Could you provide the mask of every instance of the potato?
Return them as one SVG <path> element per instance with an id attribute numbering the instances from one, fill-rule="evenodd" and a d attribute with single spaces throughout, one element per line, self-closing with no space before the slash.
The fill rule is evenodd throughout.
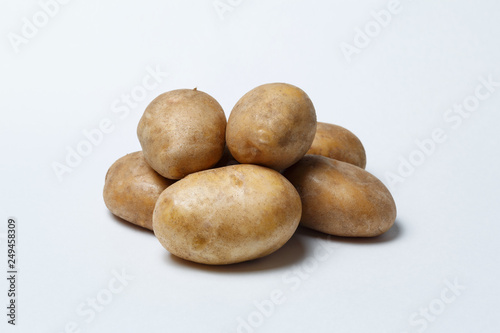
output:
<path id="1" fill-rule="evenodd" d="M 301 225 L 332 235 L 352 237 L 368 237 L 380 235 L 388 230 L 394 223 L 396 216 L 396 208 L 394 200 L 389 191 L 380 180 L 366 171 L 351 164 L 316 155 L 307 155 L 296 164 L 284 172 L 285 177 L 291 181 L 297 189 L 301 197 L 303 210 L 302 212 Z"/>
<path id="2" fill-rule="evenodd" d="M 113 214 L 127 221 L 145 228 L 152 230 L 152 220 L 154 207 L 158 198 L 165 188 L 166 188 L 175 182 L 161 176 L 152 169 L 145 160 L 141 151 L 138 151 L 127 155 L 117 160 L 109 169 L 106 175 L 103 195 L 106 206 Z"/>
<path id="3" fill-rule="evenodd" d="M 179 179 L 191 173 L 210 168 L 218 162 L 222 155 L 225 143 L 226 118 L 222 108 L 216 100 L 207 94 L 197 90 L 181 89 L 164 93 L 153 100 L 146 109 L 138 125 L 137 134 L 143 150 L 144 156 L 151 167 L 163 176 L 170 179 Z"/>
<path id="4" fill-rule="evenodd" d="M 215 265 L 236 263 L 254 259 L 268 255 L 283 246 L 292 235 L 298 226 L 301 214 L 301 204 L 299 195 L 291 183 L 276 171 L 256 165 L 240 164 L 195 173 L 188 176 L 166 189 L 160 196 L 155 207 L 153 218 L 153 230 L 162 245 L 175 256 L 199 263 Z"/>
<path id="5" fill-rule="evenodd" d="M 226 141 L 229 149 L 234 158 L 241 163 L 247 163 L 263 165 L 278 170 L 285 169 L 303 157 L 312 144 L 316 131 L 316 114 L 313 104 L 306 93 L 299 88 L 289 84 L 281 83 L 272 83 L 259 86 L 244 95 L 233 108 L 228 121 L 226 133 Z"/>
<path id="6" fill-rule="evenodd" d="M 311 154 L 320 155 L 334 159 L 352 164 L 364 169 L 366 166 L 366 155 L 364 147 L 358 137 L 348 130 L 340 126 L 326 123 L 318 122 L 316 133 L 313 143 L 307 154 Z"/>

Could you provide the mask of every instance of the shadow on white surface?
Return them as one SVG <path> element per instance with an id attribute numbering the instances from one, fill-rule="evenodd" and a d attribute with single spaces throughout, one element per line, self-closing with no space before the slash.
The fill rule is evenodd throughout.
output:
<path id="1" fill-rule="evenodd" d="M 299 227 L 296 233 L 310 237 L 314 237 L 335 242 L 343 243 L 362 244 L 377 244 L 394 241 L 396 239 L 402 236 L 403 232 L 400 221 L 397 218 L 394 224 L 386 233 L 379 236 L 373 237 L 347 237 L 333 236 L 317 231 L 304 227 Z"/>
<path id="2" fill-rule="evenodd" d="M 147 233 L 153 235 L 154 237 L 154 235 L 153 231 L 146 228 L 144 228 L 129 222 L 113 214 L 109 211 L 108 210 L 108 215 L 119 225 L 124 228 L 127 228 L 135 232 Z"/>
<path id="3" fill-rule="evenodd" d="M 245 262 L 235 264 L 223 265 L 210 265 L 200 264 L 188 261 L 175 256 L 167 252 L 165 254 L 165 261 L 171 264 L 182 266 L 191 269 L 192 269 L 224 273 L 243 273 L 260 271 L 276 269 L 291 266 L 301 262 L 307 255 L 307 251 L 302 239 L 295 234 L 286 244 L 275 252 L 267 256 L 257 259 Z"/>
<path id="4" fill-rule="evenodd" d="M 300 226 L 292 237 L 284 246 L 273 253 L 265 257 L 241 263 L 225 265 L 206 265 L 188 261 L 171 254 L 165 250 L 164 261 L 168 264 L 191 269 L 215 272 L 219 273 L 243 273 L 254 272 L 284 268 L 298 264 L 304 261 L 313 251 L 311 247 L 306 245 L 307 238 L 314 238 L 332 242 L 333 243 L 370 244 L 379 244 L 393 241 L 402 235 L 401 221 L 397 220 L 388 232 L 376 237 L 368 238 L 342 237 L 333 236 Z M 140 227 L 112 214 L 108 211 L 113 220 L 122 227 L 136 232 L 154 235 L 152 231 L 148 229 Z"/>

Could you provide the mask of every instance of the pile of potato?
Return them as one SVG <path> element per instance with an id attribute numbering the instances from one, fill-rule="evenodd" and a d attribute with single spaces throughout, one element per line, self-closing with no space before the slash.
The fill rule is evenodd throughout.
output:
<path id="1" fill-rule="evenodd" d="M 374 176 L 364 170 L 366 163 L 365 151 L 360 141 L 353 133 L 339 126 L 317 122 L 314 106 L 307 94 L 298 87 L 283 83 L 263 84 L 248 92 L 235 105 L 227 121 L 223 109 L 215 99 L 202 91 L 183 89 L 167 92 L 154 99 L 146 109 L 139 123 L 137 131 L 142 150 L 122 157 L 111 166 L 105 178 L 104 193 L 105 204 L 112 213 L 130 222 L 152 230 L 162 245 L 171 253 L 186 260 L 213 265 L 237 263 L 265 256 L 282 247 L 293 235 L 299 224 L 331 235 L 353 237 L 372 237 L 386 232 L 394 223 L 396 216 L 395 202 L 387 188 Z"/>

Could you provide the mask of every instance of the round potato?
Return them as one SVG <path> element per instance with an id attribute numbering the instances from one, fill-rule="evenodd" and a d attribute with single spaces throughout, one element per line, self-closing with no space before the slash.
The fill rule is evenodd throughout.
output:
<path id="1" fill-rule="evenodd" d="M 169 186 L 175 182 L 161 176 L 152 169 L 145 160 L 141 151 L 138 151 L 127 155 L 117 160 L 109 169 L 106 175 L 103 195 L 106 206 L 113 214 L 127 221 L 142 227 L 152 230 L 152 220 L 154 208 L 157 200 L 161 193 Z"/>
<path id="2" fill-rule="evenodd" d="M 301 224 L 312 229 L 336 236 L 357 237 L 368 237 L 380 235 L 388 230 L 394 223 L 396 216 L 396 205 L 389 191 L 380 180 L 366 171 L 351 164 L 316 155 L 307 155 L 296 164 L 283 173 L 297 189 L 301 197 L 303 209 L 302 213 Z"/>
<path id="3" fill-rule="evenodd" d="M 316 133 L 313 143 L 307 154 L 311 154 L 320 155 L 334 159 L 352 164 L 364 169 L 366 166 L 366 155 L 365 150 L 359 138 L 350 131 L 340 126 L 326 123 L 318 122 Z"/>
<path id="4" fill-rule="evenodd" d="M 145 158 L 152 168 L 165 177 L 171 179 L 180 179 L 191 173 L 210 168 L 221 158 L 225 143 L 226 118 L 222 108 L 216 100 L 206 93 L 197 90 L 182 89 L 171 91 L 163 94 L 154 99 L 147 107 L 138 125 L 137 133 Z"/>
<path id="5" fill-rule="evenodd" d="M 247 163 L 263 165 L 278 170 L 285 169 L 296 162 L 305 155 L 313 142 L 316 131 L 316 114 L 313 104 L 307 94 L 299 88 L 289 84 L 281 83 L 272 83 L 259 86 L 245 94 L 234 107 L 229 117 L 226 133 L 226 141 L 230 151 L 234 158 L 241 163 Z"/>
<path id="6" fill-rule="evenodd" d="M 160 196 L 155 207 L 153 218 L 153 227 L 155 235 L 167 250 L 178 257 L 199 263 L 215 265 L 237 263 L 265 256 L 277 250 L 287 242 L 298 226 L 301 214 L 301 204 L 299 195 L 291 183 L 276 171 L 256 165 L 240 164 L 195 173 L 188 176 L 166 189 Z"/>

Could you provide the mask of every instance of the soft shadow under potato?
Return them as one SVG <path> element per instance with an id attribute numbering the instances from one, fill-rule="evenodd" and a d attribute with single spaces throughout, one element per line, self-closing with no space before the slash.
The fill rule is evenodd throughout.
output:
<path id="1" fill-rule="evenodd" d="M 329 240 L 333 242 L 343 243 L 362 244 L 377 244 L 389 242 L 394 240 L 398 238 L 403 234 L 403 230 L 401 226 L 401 223 L 397 218 L 393 225 L 388 231 L 381 235 L 373 237 L 345 237 L 335 236 L 316 231 L 306 227 L 300 226 L 297 230 L 297 234 L 313 237 L 320 238 L 325 240 Z"/>
<path id="2" fill-rule="evenodd" d="M 210 265 L 200 264 L 182 259 L 166 252 L 164 257 L 167 264 L 172 264 L 190 269 L 209 271 L 219 273 L 240 273 L 255 272 L 289 266 L 299 263 L 306 257 L 307 252 L 302 240 L 295 234 L 285 245 L 275 252 L 267 256 L 257 259 L 240 263 L 225 265 Z"/>
<path id="3" fill-rule="evenodd" d="M 134 231 L 137 232 L 143 233 L 150 234 L 154 237 L 153 231 L 146 228 L 141 227 L 135 224 L 129 222 L 113 214 L 109 211 L 107 211 L 108 214 L 117 224 Z"/>

